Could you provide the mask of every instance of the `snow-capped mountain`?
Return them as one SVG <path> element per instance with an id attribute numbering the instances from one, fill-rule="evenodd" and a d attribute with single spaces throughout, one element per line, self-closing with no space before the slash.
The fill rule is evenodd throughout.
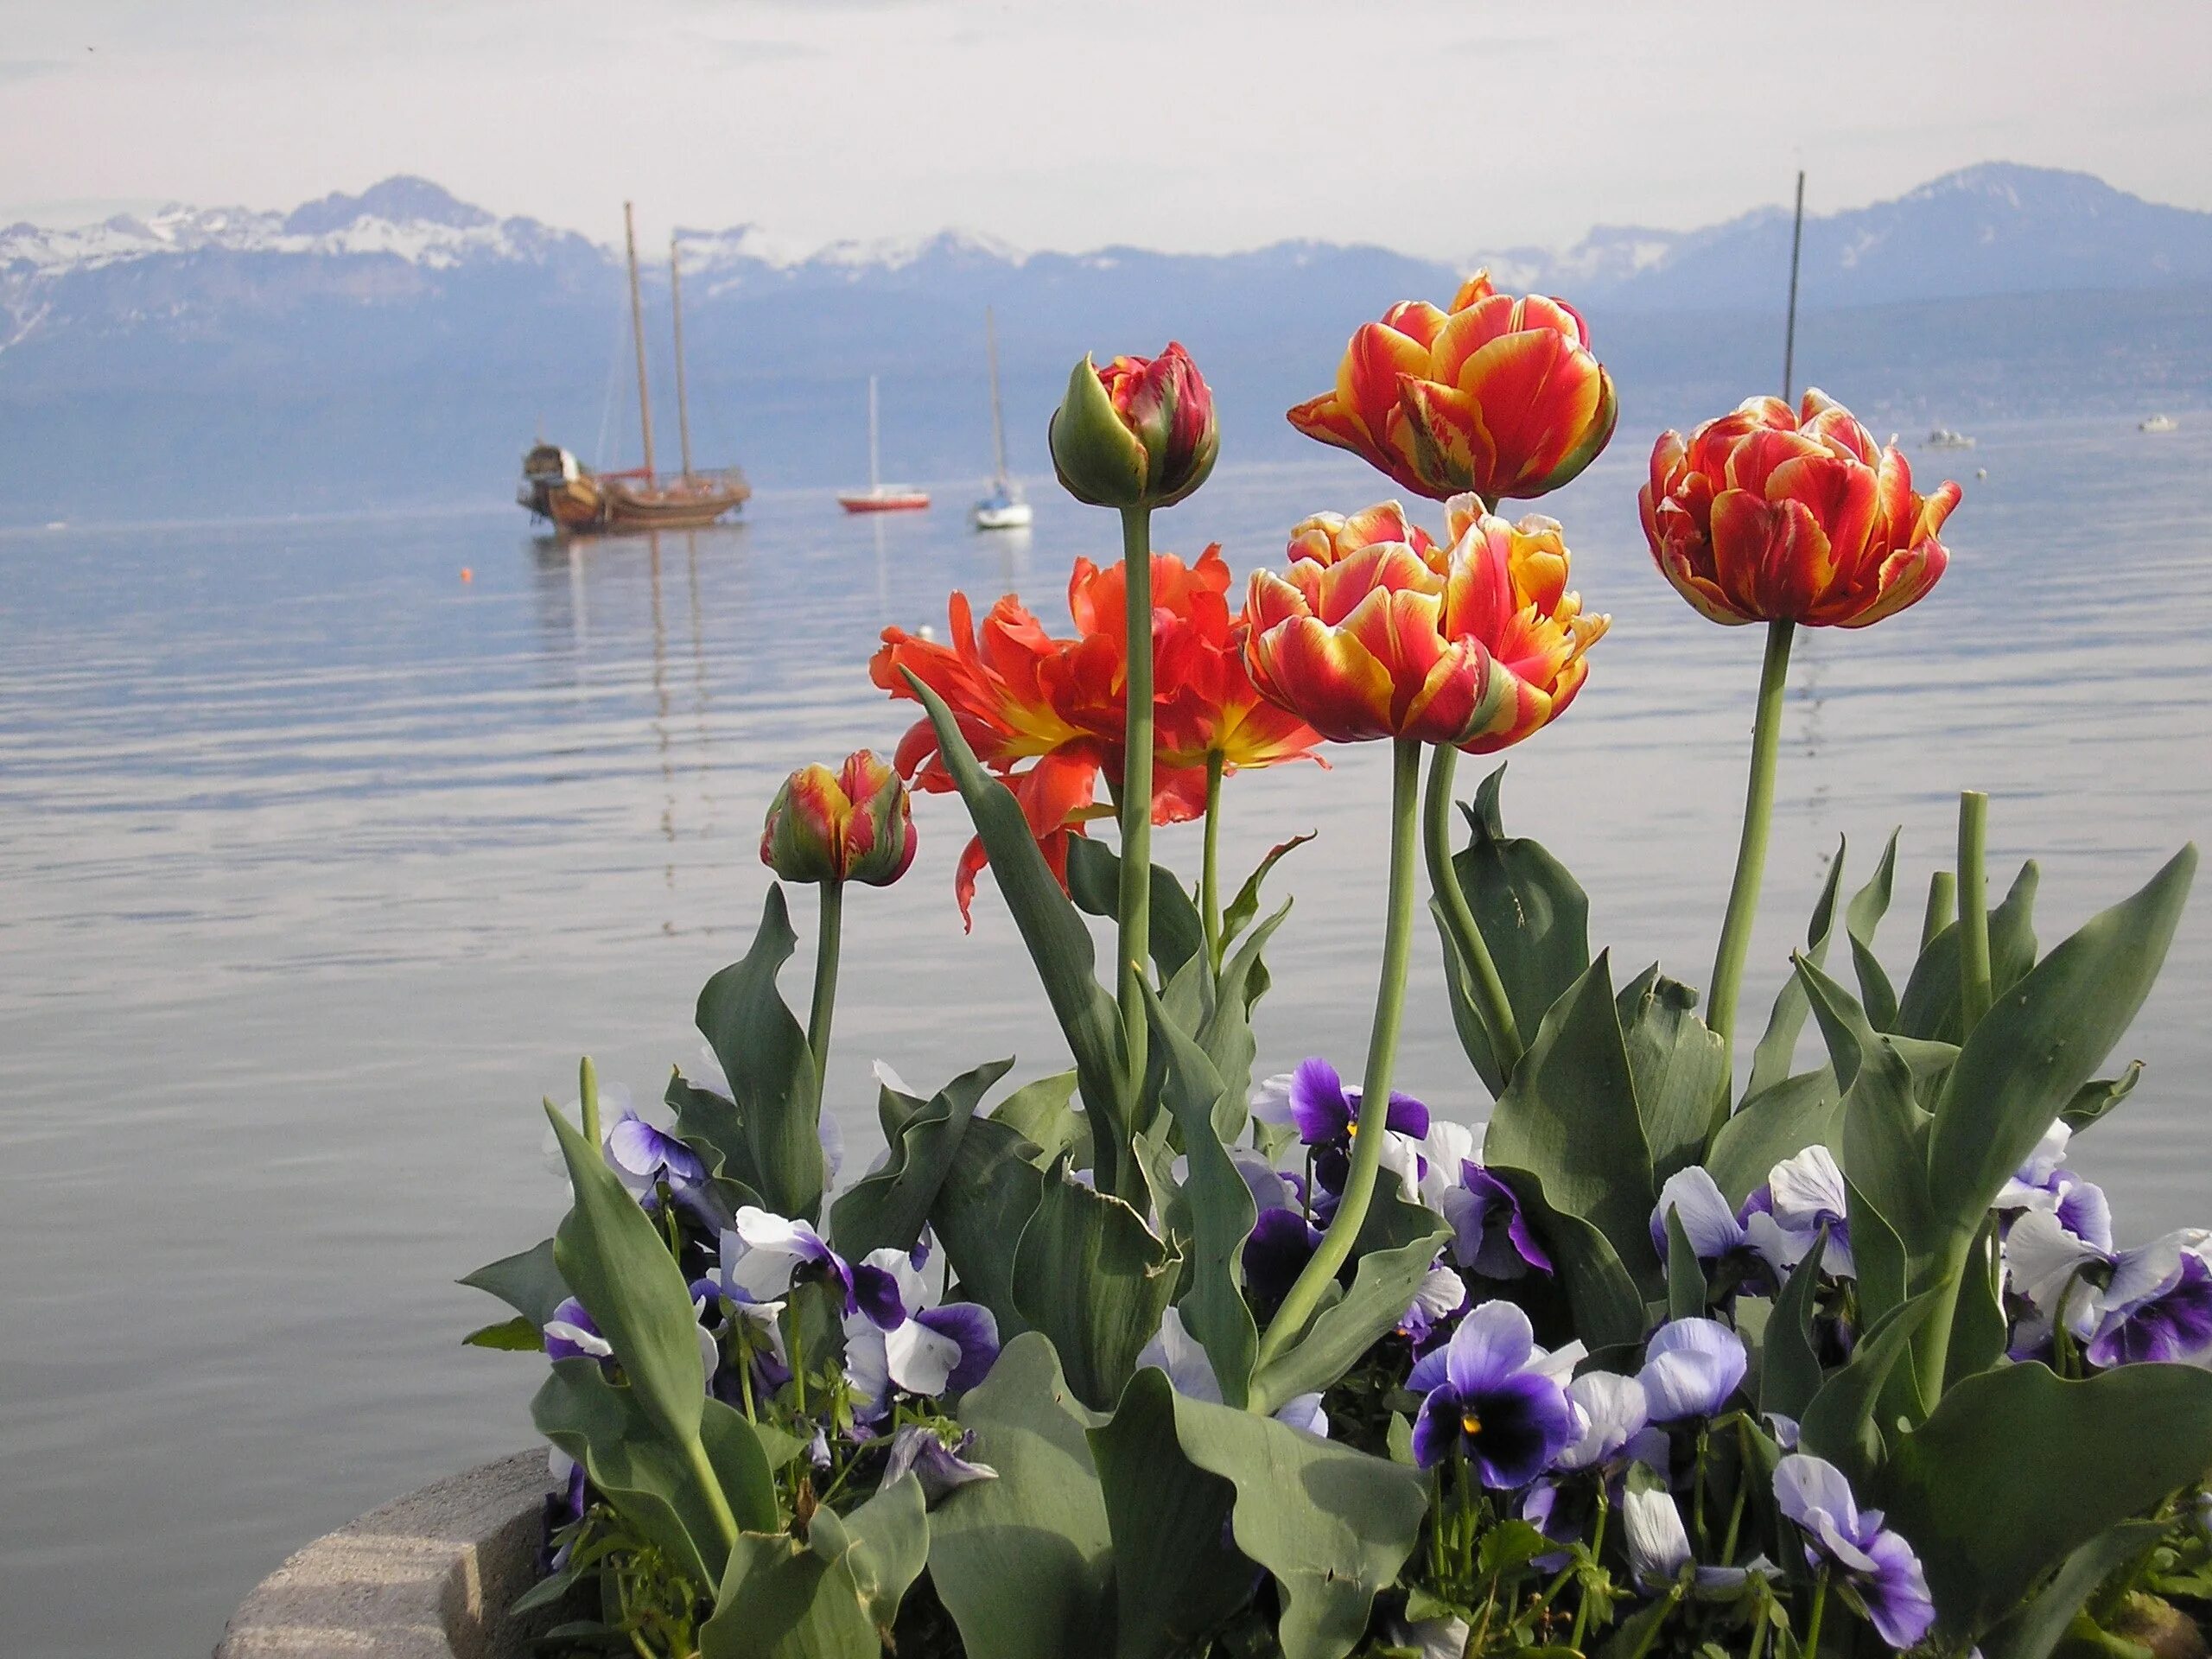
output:
<path id="1" fill-rule="evenodd" d="M 635 458 L 620 250 L 527 218 L 500 218 L 419 178 L 399 177 L 281 213 L 177 207 L 85 227 L 0 229 L 0 520 L 429 499 L 502 499 L 515 453 L 537 429 L 600 463 Z M 1788 211 L 1768 207 L 1702 231 L 1601 226 L 1562 252 L 1519 247 L 1447 264 L 1375 247 L 1292 240 L 1234 255 L 1174 255 L 1126 246 L 1027 253 L 971 232 L 800 249 L 757 225 L 681 232 L 693 435 L 702 457 L 742 460 L 763 484 L 848 481 L 862 469 L 866 378 L 882 377 L 887 450 L 914 477 L 968 472 L 988 450 L 982 311 L 995 308 L 1015 467 L 1040 469 L 1042 421 L 1082 350 L 1147 350 L 1180 338 L 1215 383 L 1233 454 L 1254 459 L 1304 453 L 1281 410 L 1326 385 L 1348 331 L 1399 297 L 1448 296 L 1471 266 L 1486 262 L 1502 287 L 1561 294 L 1584 311 L 1632 419 L 1690 420 L 1772 380 L 1789 264 Z M 1807 220 L 1799 364 L 1854 402 L 1955 422 L 2021 391 L 2002 365 L 2033 356 L 2050 394 L 2077 371 L 2177 408 L 2201 401 L 2212 376 L 2212 215 L 2148 203 L 2080 175 L 1992 164 L 1948 175 L 1894 200 Z M 658 396 L 668 388 L 665 257 L 645 258 L 646 330 Z M 2056 297 L 2083 289 L 2107 291 L 2093 308 Z"/>

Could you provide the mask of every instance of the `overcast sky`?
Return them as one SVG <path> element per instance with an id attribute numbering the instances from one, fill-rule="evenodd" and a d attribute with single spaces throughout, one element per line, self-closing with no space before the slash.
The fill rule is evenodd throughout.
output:
<path id="1" fill-rule="evenodd" d="M 406 170 L 498 212 L 526 213 L 611 240 L 630 195 L 647 232 L 753 222 L 792 247 L 966 226 L 1028 248 L 1082 249 L 1118 240 L 1175 250 L 1228 251 L 1289 236 L 1372 241 L 1441 258 L 1514 244 L 1567 245 L 1599 221 L 1689 228 L 1784 198 L 1802 164 L 1815 211 L 1862 205 L 1970 162 L 1994 158 L 2084 169 L 2152 199 L 2212 209 L 2212 0 L 1993 0 L 1725 4 L 1684 0 L 384 0 L 377 4 L 310 0 L 0 0 L 0 219 L 79 219 L 164 200 L 276 208 Z"/>

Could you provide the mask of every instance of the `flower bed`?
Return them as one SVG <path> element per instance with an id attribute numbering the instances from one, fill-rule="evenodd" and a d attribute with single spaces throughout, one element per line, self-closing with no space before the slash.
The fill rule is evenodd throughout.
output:
<path id="1" fill-rule="evenodd" d="M 954 594 L 947 644 L 887 631 L 874 683 L 922 709 L 894 754 L 795 772 L 768 811 L 763 860 L 822 895 L 806 1022 L 777 988 L 798 941 L 775 885 L 751 952 L 708 981 L 696 1012 L 713 1062 L 668 1084 L 669 1126 L 604 1111 L 587 1060 L 575 1120 L 547 1103 L 575 1200 L 553 1239 L 471 1276 L 516 1311 L 472 1339 L 550 1357 L 533 1412 L 567 1476 L 544 1578 L 518 1605 L 560 1614 L 556 1647 L 709 1659 L 1073 1659 L 1554 1653 L 1763 1655 L 1910 1649 L 2003 1659 L 2190 1649 L 2211 1588 L 2212 1253 L 2196 1231 L 2122 1248 L 2101 1192 L 2067 1168 L 2068 1145 L 2126 1099 L 2140 1066 L 2099 1075 L 2155 981 L 2194 873 L 2193 849 L 2046 952 L 2033 930 L 2034 864 L 1989 903 L 1982 796 L 1962 797 L 1955 866 L 1931 874 L 1913 949 L 1876 944 L 1900 875 L 1896 837 L 1847 896 L 1840 848 L 1789 981 L 1753 1042 L 1738 1043 L 1738 996 L 1761 882 L 1790 645 L 1800 626 L 1870 626 L 1936 589 L 1957 485 L 1916 493 L 1907 463 L 1829 398 L 1762 399 L 1655 446 L 1641 512 L 1657 569 L 1705 619 L 1766 625 L 1741 844 L 1707 997 L 1654 966 L 1618 983 L 1573 876 L 1534 841 L 1506 833 L 1498 771 L 1453 823 L 1456 760 L 1529 741 L 1570 708 L 1608 626 L 1573 592 L 1563 527 L 1491 510 L 1569 481 L 1611 439 L 1617 403 L 1578 315 L 1558 301 L 1497 295 L 1478 276 L 1446 309 L 1409 302 L 1354 334 L 1333 391 L 1290 417 L 1443 506 L 1439 536 L 1395 502 L 1306 519 L 1236 608 L 1224 560 L 1154 552 L 1151 514 L 1202 486 L 1217 448 L 1210 391 L 1185 353 L 1077 365 L 1051 434 L 1062 483 L 1122 518 L 1127 558 L 1071 575 L 1072 636 L 1055 637 L 1010 597 L 982 619 Z M 1005 1090 L 1007 1060 L 918 1090 L 879 1065 L 882 1155 L 842 1186 L 821 1131 L 846 889 L 901 878 L 916 842 L 909 788 L 960 796 L 975 829 L 955 895 L 965 914 L 986 867 L 1020 928 L 1073 1065 Z M 1357 1083 L 1322 1058 L 1262 1066 L 1250 1020 L 1287 904 L 1262 916 L 1262 889 L 1295 840 L 1228 891 L 1215 833 L 1234 776 L 1363 740 L 1392 745 L 1389 883 L 1372 1034 Z M 1492 1105 L 1486 1125 L 1454 1122 L 1390 1087 L 1424 876 L 1459 1039 Z M 1188 886 L 1151 858 L 1154 823 L 1204 821 L 1202 869 Z M 1112 923 L 1113 971 L 1101 982 L 1088 915 Z"/>

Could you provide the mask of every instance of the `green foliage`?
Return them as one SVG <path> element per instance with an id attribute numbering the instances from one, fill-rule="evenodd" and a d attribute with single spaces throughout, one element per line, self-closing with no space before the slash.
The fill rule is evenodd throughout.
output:
<path id="1" fill-rule="evenodd" d="M 1137 1355 L 1156 1331 L 1174 1292 L 1180 1261 L 1126 1202 L 1071 1179 L 1064 1168 L 1046 1173 L 1039 1205 L 1021 1234 L 1013 1264 L 1014 1302 L 1025 1325 L 1050 1338 L 1065 1368 L 1068 1384 L 1077 1397 L 1097 1410 L 1109 1408 L 1135 1369 Z"/>
<path id="2" fill-rule="evenodd" d="M 1638 1114 L 1650 1155 L 1654 1188 L 1681 1167 L 1701 1161 L 1717 1105 L 1724 1109 L 1730 1082 L 1726 1044 L 1694 1014 L 1699 995 L 1693 988 L 1662 976 L 1656 963 L 1620 991 L 1615 1003 Z"/>
<path id="3" fill-rule="evenodd" d="M 804 1030 L 783 1001 L 775 982 L 796 945 L 780 885 L 771 885 L 753 945 L 744 958 L 712 976 L 697 998 L 696 1022 L 731 1084 L 735 1124 L 688 1124 L 679 1116 L 678 1132 L 705 1135 L 721 1154 L 727 1168 L 778 1213 L 814 1220 L 819 1213 L 826 1169 L 818 1135 L 819 1078 Z"/>
<path id="4" fill-rule="evenodd" d="M 1008 1344 L 989 1378 L 962 1401 L 959 1421 L 976 1436 L 972 1455 L 997 1470 L 999 1479 L 965 1485 L 949 1495 L 932 1516 L 928 1572 L 969 1654 L 1003 1659 L 1104 1659 L 1112 1653 L 1113 1583 L 1110 1526 L 1085 1433 L 1102 1420 L 1083 1408 L 1066 1383 L 1051 1343 L 1040 1335 L 1028 1333 Z"/>
<path id="5" fill-rule="evenodd" d="M 1607 956 L 1600 954 L 1545 1015 L 1509 1087 L 1496 1106 L 1485 1142 L 1485 1160 L 1495 1170 L 1523 1172 L 1536 1179 L 1550 1207 L 1587 1222 L 1602 1235 L 1639 1287 L 1656 1292 L 1663 1279 L 1648 1228 L 1656 1198 L 1649 1152 L 1610 980 Z"/>
<path id="6" fill-rule="evenodd" d="M 556 1264 L 554 1241 L 549 1238 L 531 1249 L 481 1267 L 458 1281 L 461 1284 L 486 1292 L 510 1306 L 537 1331 L 551 1320 L 558 1306 L 570 1293 Z"/>
<path id="7" fill-rule="evenodd" d="M 837 1199 L 832 1209 L 832 1237 L 849 1259 L 859 1260 L 875 1249 L 910 1249 L 920 1236 L 944 1184 L 982 1097 L 1013 1065 L 1012 1059 L 988 1063 L 957 1077 L 904 1121 L 893 1143 L 889 1160 L 881 1169 L 861 1178 Z"/>
<path id="8" fill-rule="evenodd" d="M 2174 1363 L 2127 1366 L 2085 1381 L 2063 1381 L 2040 1365 L 2019 1363 L 1969 1377 L 1948 1391 L 1924 1423 L 1901 1439 L 1878 1488 L 1891 1520 L 1920 1554 L 1945 1630 L 1963 1636 L 1980 1631 L 2012 1608 L 2044 1573 L 2107 1529 L 2147 1511 L 2212 1465 L 2212 1373 Z"/>
<path id="9" fill-rule="evenodd" d="M 745 1533 L 732 1548 L 713 1615 L 700 1629 L 700 1659 L 880 1659 L 903 1597 L 922 1570 L 929 1548 L 929 1522 L 919 1484 L 910 1475 L 885 1486 L 844 1519 L 825 1507 L 815 1512 L 803 1540 L 786 1534 Z"/>
<path id="10" fill-rule="evenodd" d="M 1253 1377 L 1249 1402 L 1255 1410 L 1275 1410 L 1299 1395 L 1322 1389 L 1339 1379 L 1376 1340 L 1397 1324 L 1428 1271 L 1445 1235 L 1440 1226 L 1397 1247 L 1368 1252 L 1358 1258 L 1351 1288 L 1336 1300 L 1325 1303 L 1306 1329 Z"/>
<path id="11" fill-rule="evenodd" d="M 1502 763 L 1479 785 L 1475 802 L 1463 807 L 1472 836 L 1452 861 L 1464 895 L 1500 974 L 1516 1021 L 1524 1038 L 1590 965 L 1587 896 L 1562 865 L 1534 840 L 1504 836 L 1499 796 L 1505 767 Z M 1455 1025 L 1473 1065 L 1495 1097 L 1506 1086 L 1502 1070 L 1490 1048 L 1482 1021 L 1458 972 L 1446 971 Z M 1440 916 L 1446 939 L 1448 970 L 1459 962 L 1458 948 Z"/>

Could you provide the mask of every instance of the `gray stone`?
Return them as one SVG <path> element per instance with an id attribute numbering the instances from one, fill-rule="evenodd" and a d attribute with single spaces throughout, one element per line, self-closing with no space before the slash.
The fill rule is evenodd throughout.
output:
<path id="1" fill-rule="evenodd" d="M 517 1454 L 430 1484 L 306 1546 L 258 1586 L 235 1611 L 214 1659 L 519 1659 L 544 1621 L 508 1621 L 505 1610 L 531 1582 L 542 1534 L 543 1501 L 551 1485 L 543 1450 Z"/>

